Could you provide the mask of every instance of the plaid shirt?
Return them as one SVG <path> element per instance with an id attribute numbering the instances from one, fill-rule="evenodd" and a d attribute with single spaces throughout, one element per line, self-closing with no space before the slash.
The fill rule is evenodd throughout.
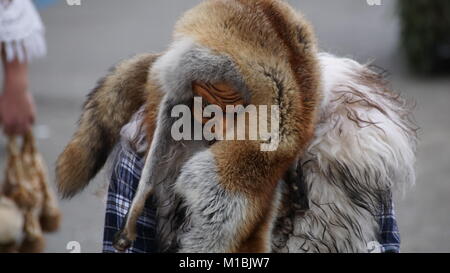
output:
<path id="1" fill-rule="evenodd" d="M 377 219 L 379 223 L 380 229 L 380 235 L 381 253 L 400 253 L 400 234 L 397 223 L 394 206 L 392 205 L 388 207 L 381 207 L 379 216 L 377 214 Z"/>
<path id="2" fill-rule="evenodd" d="M 103 251 L 106 253 L 117 253 L 112 244 L 114 236 L 122 226 L 126 215 L 138 186 L 139 180 L 144 163 L 144 160 L 131 150 L 122 146 L 113 172 L 109 188 L 106 211 L 105 222 Z M 155 209 L 150 198 L 146 204 L 143 213 L 138 220 L 137 225 L 137 239 L 126 253 L 153 253 L 157 251 L 155 243 Z M 380 213 L 377 217 L 380 227 L 380 236 L 378 252 L 388 253 L 398 253 L 400 250 L 400 237 L 393 206 L 380 208 Z"/>

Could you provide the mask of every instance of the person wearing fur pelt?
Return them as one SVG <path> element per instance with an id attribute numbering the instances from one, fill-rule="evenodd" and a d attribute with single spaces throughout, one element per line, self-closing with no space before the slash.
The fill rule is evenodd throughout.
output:
<path id="1" fill-rule="evenodd" d="M 208 0 L 187 12 L 176 25 L 174 41 L 168 50 L 161 54 L 143 54 L 121 63 L 105 77 L 88 97 L 77 131 L 59 158 L 56 171 L 58 188 L 62 196 L 70 198 L 82 191 L 103 166 L 116 146 L 122 151 L 133 150 L 145 159 L 135 161 L 130 175 L 140 180 L 137 189 L 121 187 L 110 187 L 110 200 L 130 196 L 130 200 L 120 199 L 122 221 L 111 245 L 124 252 L 144 237 L 149 242 L 155 239 L 155 252 L 217 252 L 368 252 L 385 241 L 380 215 L 391 210 L 396 193 L 415 181 L 414 171 L 416 139 L 415 127 L 411 120 L 411 110 L 402 97 L 391 91 L 382 76 L 355 61 L 318 52 L 313 31 L 309 23 L 282 0 Z M 246 113 L 227 113 L 228 106 L 277 106 L 279 118 L 263 120 L 272 128 L 278 126 L 278 135 L 241 140 L 215 139 L 176 139 L 172 131 L 179 121 L 172 115 L 177 106 L 194 110 L 192 127 L 199 126 L 205 131 L 212 117 L 196 115 L 195 104 L 200 97 L 205 109 L 212 105 L 225 111 L 226 118 L 215 120 L 214 135 L 236 129 L 229 121 L 245 117 Z M 156 226 L 153 233 L 142 234 L 142 225 L 149 213 L 154 213 Z M 276 140 L 275 149 L 266 150 L 261 147 Z M 115 160 L 119 165 L 128 154 L 121 152 Z M 250 135 L 253 129 L 251 124 L 244 135 Z M 123 212 L 123 202 L 130 203 Z"/>

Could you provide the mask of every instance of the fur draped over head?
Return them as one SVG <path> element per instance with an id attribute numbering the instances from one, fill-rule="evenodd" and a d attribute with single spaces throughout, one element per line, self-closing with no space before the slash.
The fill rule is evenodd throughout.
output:
<path id="1" fill-rule="evenodd" d="M 378 240 L 376 215 L 380 207 L 391 204 L 391 193 L 395 186 L 414 182 L 415 133 L 408 119 L 409 112 L 400 98 L 388 90 L 382 79 L 368 68 L 353 61 L 317 52 L 315 38 L 309 23 L 286 3 L 279 0 L 208 0 L 187 12 L 176 25 L 173 44 L 161 55 L 141 55 L 118 65 L 89 96 L 77 132 L 58 161 L 57 174 L 59 189 L 64 196 L 70 197 L 82 190 L 101 168 L 120 136 L 120 130 L 138 110 L 142 109 L 142 131 L 147 140 L 146 159 L 138 191 L 129 212 L 123 229 L 117 236 L 116 248 L 123 250 L 135 239 L 135 223 L 149 194 L 155 196 L 158 218 L 157 235 L 160 251 L 203 252 L 367 252 L 367 243 Z M 231 105 L 278 106 L 279 118 L 265 120 L 271 126 L 279 125 L 276 150 L 262 151 L 261 146 L 268 139 L 238 140 L 173 139 L 172 128 L 177 122 L 172 110 L 179 105 L 192 110 L 197 96 L 222 108 Z"/>

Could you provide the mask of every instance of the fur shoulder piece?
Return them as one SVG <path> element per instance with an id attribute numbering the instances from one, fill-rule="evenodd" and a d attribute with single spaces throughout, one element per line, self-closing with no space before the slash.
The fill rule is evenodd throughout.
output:
<path id="1" fill-rule="evenodd" d="M 299 163 L 307 189 L 310 209 L 304 214 L 292 213 L 287 217 L 279 219 L 279 229 L 275 231 L 275 241 L 283 231 L 287 233 L 286 241 L 278 242 L 278 251 L 299 252 L 367 252 L 370 243 L 379 241 L 380 229 L 376 220 L 382 209 L 392 206 L 392 193 L 416 182 L 414 169 L 416 145 L 416 129 L 410 118 L 411 109 L 403 98 L 389 90 L 382 76 L 369 68 L 354 61 L 322 53 L 319 57 L 322 72 L 323 96 L 318 123 L 313 140 Z"/>
<path id="2" fill-rule="evenodd" d="M 338 163 L 343 168 L 349 167 L 349 172 L 358 169 L 374 176 L 367 186 L 381 190 L 391 189 L 401 190 L 415 182 L 414 166 L 417 137 L 417 129 L 412 120 L 412 107 L 404 98 L 390 90 L 382 75 L 373 71 L 368 67 L 349 59 L 335 57 L 331 55 L 322 53 L 319 57 L 322 66 L 324 95 L 321 107 L 320 121 L 317 126 L 314 142 L 308 147 L 309 154 L 314 154 L 319 158 L 320 169 L 324 170 L 336 168 L 333 164 Z"/>

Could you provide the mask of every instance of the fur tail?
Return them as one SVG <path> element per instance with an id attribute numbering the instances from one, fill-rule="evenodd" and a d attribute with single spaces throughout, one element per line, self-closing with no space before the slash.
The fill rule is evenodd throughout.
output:
<path id="1" fill-rule="evenodd" d="M 105 77 L 99 83 L 89 96 L 85 104 L 78 128 L 72 139 L 58 159 L 56 166 L 56 179 L 59 192 L 64 198 L 70 198 L 84 189 L 104 165 L 111 151 L 119 138 L 121 128 L 145 102 L 146 85 L 148 76 L 148 72 L 153 63 L 158 56 L 151 54 L 144 54 L 125 61 L 119 64 Z"/>

